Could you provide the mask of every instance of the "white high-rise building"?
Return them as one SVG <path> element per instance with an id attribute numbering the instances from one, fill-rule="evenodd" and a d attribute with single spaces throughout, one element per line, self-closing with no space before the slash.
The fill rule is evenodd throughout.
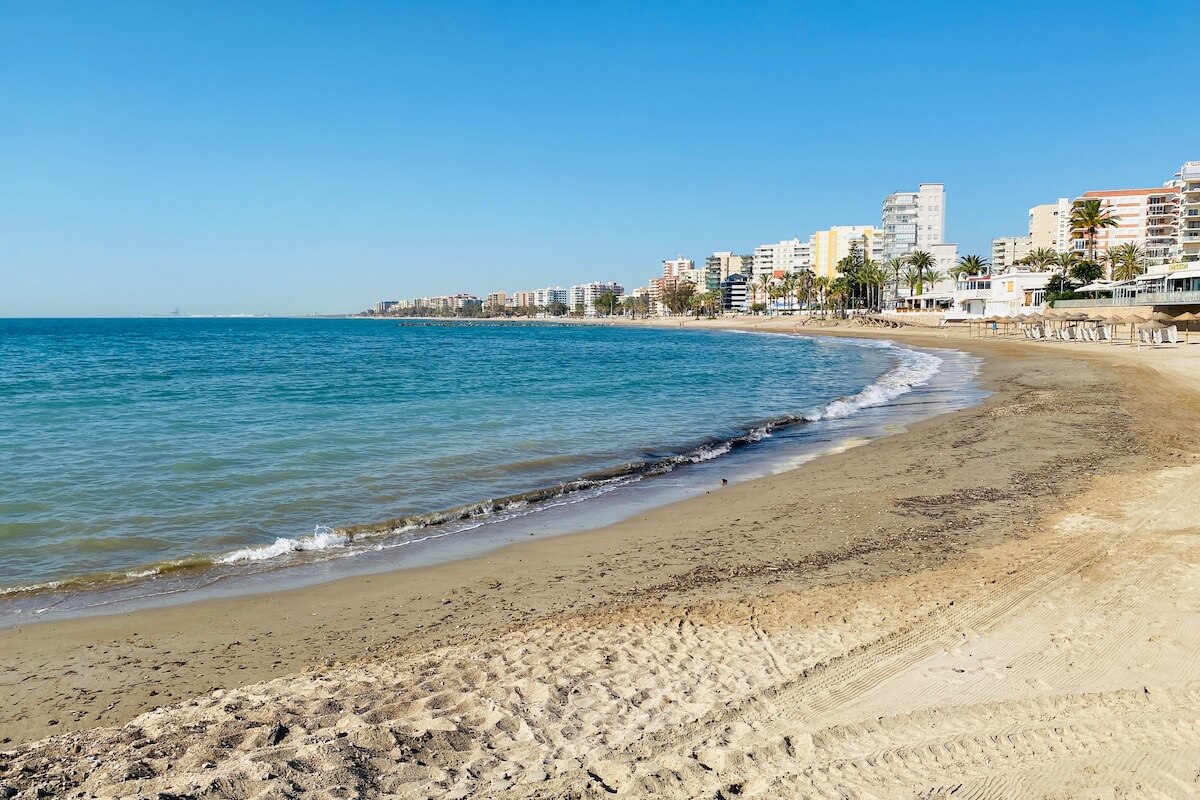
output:
<path id="1" fill-rule="evenodd" d="M 945 231 L 945 194 L 944 185 L 939 183 L 922 183 L 916 192 L 906 191 L 892 193 L 885 198 L 882 211 L 883 259 L 902 258 L 915 250 L 930 250 L 933 245 L 944 243 Z"/>
<path id="2" fill-rule="evenodd" d="M 1178 257 L 1185 262 L 1193 262 L 1200 261 L 1200 161 L 1191 161 L 1184 163 L 1177 175 L 1179 188 Z"/>
<path id="3" fill-rule="evenodd" d="M 664 260 L 662 263 L 663 269 L 662 276 L 665 278 L 673 278 L 677 277 L 682 273 L 694 269 L 694 262 L 681 256 L 677 256 L 677 258 L 672 260 Z"/>
<path id="4" fill-rule="evenodd" d="M 1059 198 L 1056 203 L 1042 204 L 1030 208 L 1028 231 L 1032 250 L 1048 248 L 1060 253 L 1068 252 L 1071 242 L 1070 218 L 1071 214 L 1071 201 L 1067 198 Z"/>
<path id="5" fill-rule="evenodd" d="M 774 243 L 760 245 L 755 248 L 753 260 L 753 277 L 764 275 L 770 276 L 786 274 L 811 268 L 812 259 L 809 242 L 794 238 Z"/>
<path id="6" fill-rule="evenodd" d="M 573 313 L 581 308 L 585 316 L 596 316 L 597 312 L 595 302 L 597 298 L 611 291 L 618 298 L 624 297 L 625 292 L 624 287 L 614 282 L 593 282 L 586 284 L 571 286 L 569 307 Z"/>
<path id="7" fill-rule="evenodd" d="M 570 298 L 569 291 L 562 287 L 548 287 L 548 288 L 536 290 L 535 295 L 535 305 L 540 308 L 545 308 L 556 303 L 560 303 L 568 306 Z"/>

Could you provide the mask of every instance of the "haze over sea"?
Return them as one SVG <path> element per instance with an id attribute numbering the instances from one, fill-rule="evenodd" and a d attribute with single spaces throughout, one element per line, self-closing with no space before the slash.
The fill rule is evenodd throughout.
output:
<path id="1" fill-rule="evenodd" d="M 135 577 L 181 565 L 279 562 L 348 545 L 341 527 L 429 513 L 562 484 L 604 470 L 606 478 L 574 486 L 597 495 L 643 477 L 631 464 L 655 465 L 663 473 L 679 462 L 705 461 L 725 453 L 732 438 L 758 439 L 764 422 L 792 417 L 846 417 L 861 406 L 882 404 L 933 374 L 938 358 L 885 345 L 775 336 L 554 324 L 429 324 L 340 319 L 94 319 L 0 321 L 0 469 L 6 477 L 0 485 L 0 588 L 41 586 L 88 576 Z"/>

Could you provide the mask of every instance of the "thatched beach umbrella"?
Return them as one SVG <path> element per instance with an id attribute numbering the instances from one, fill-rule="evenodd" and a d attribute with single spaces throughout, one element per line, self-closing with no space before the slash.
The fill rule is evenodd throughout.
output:
<path id="1" fill-rule="evenodd" d="M 1123 316 L 1120 318 L 1122 324 L 1126 324 L 1130 326 L 1130 343 L 1133 344 L 1135 327 L 1148 321 L 1147 319 L 1136 314 L 1128 314 Z"/>
<path id="2" fill-rule="evenodd" d="M 1185 343 L 1190 343 L 1190 330 L 1194 321 L 1200 319 L 1200 316 L 1192 312 L 1186 312 L 1173 317 L 1176 324 L 1181 323 L 1185 334 Z"/>

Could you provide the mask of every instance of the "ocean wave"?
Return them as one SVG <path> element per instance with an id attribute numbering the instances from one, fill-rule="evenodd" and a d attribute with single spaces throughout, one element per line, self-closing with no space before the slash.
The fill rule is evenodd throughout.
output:
<path id="1" fill-rule="evenodd" d="M 866 408 L 884 405 L 930 381 L 940 369 L 943 359 L 930 353 L 896 347 L 890 343 L 881 343 L 900 352 L 900 363 L 857 393 L 831 402 L 816 414 L 806 417 L 811 421 L 843 418 Z"/>
<path id="2" fill-rule="evenodd" d="M 216 559 L 216 563 L 229 564 L 240 562 L 265 560 L 296 552 L 320 551 L 343 546 L 349 543 L 350 537 L 347 533 L 317 524 L 312 535 L 304 537 L 292 538 L 279 537 L 269 545 L 243 548 L 226 554 Z"/>

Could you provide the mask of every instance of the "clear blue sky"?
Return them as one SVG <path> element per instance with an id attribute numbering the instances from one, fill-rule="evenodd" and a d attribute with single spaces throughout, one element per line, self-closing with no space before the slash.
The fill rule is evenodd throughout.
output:
<path id="1" fill-rule="evenodd" d="M 479 294 L 607 278 L 638 286 L 677 253 L 699 260 L 715 249 L 743 250 L 834 224 L 876 224 L 884 194 L 932 180 L 946 183 L 948 236 L 965 252 L 986 252 L 992 236 L 1023 234 L 1028 206 L 1094 188 L 1159 185 L 1186 159 L 1200 159 L 1200 105 L 1187 53 L 1198 45 L 1194 2 L 917 3 L 416 3 L 12 2 L 0 4 L 0 315 L 196 313 L 297 313 L 354 311 L 380 300 L 464 290 Z"/>

